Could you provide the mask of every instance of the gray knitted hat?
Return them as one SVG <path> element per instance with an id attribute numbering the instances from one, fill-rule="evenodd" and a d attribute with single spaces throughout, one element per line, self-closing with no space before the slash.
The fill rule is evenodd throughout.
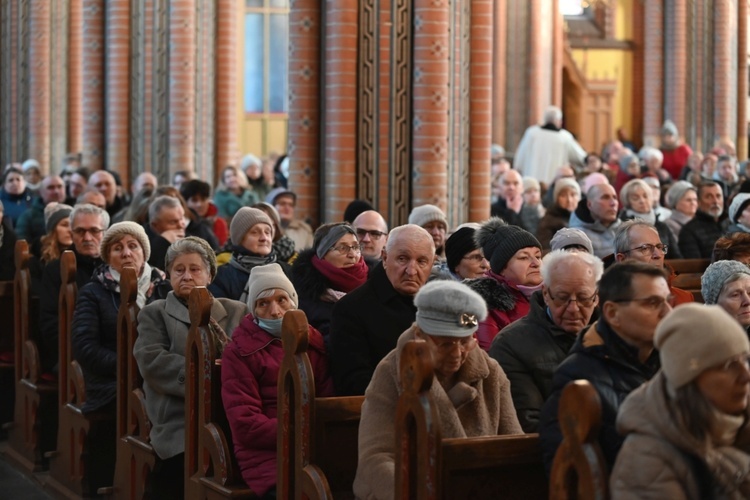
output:
<path id="1" fill-rule="evenodd" d="M 140 243 L 143 251 L 145 261 L 149 260 L 151 251 L 150 242 L 146 233 L 143 227 L 135 222 L 125 221 L 111 225 L 105 232 L 100 245 L 100 252 L 102 260 L 109 265 L 109 253 L 110 247 L 126 235 L 130 235 Z"/>
<path id="2" fill-rule="evenodd" d="M 750 349 L 747 334 L 738 322 L 719 306 L 713 305 L 708 306 L 692 303 L 676 307 L 658 325 L 655 332 L 654 345 L 659 351 L 662 370 L 671 388 L 676 390 L 691 382 L 704 371 L 742 354 L 747 354 Z"/>
<path id="3" fill-rule="evenodd" d="M 581 190 L 580 186 L 576 180 L 572 178 L 561 178 L 554 182 L 553 197 L 553 203 L 556 203 L 558 197 L 562 191 L 562 190 L 567 188 L 575 190 L 580 198 L 581 196 Z"/>
<path id="4" fill-rule="evenodd" d="M 499 273 L 504 270 L 508 262 L 516 252 L 524 248 L 533 247 L 541 248 L 539 241 L 529 232 L 517 226 L 509 225 L 499 217 L 493 217 L 483 223 L 475 234 L 476 241 L 483 250 L 484 256 L 489 260 L 491 269 L 494 273 Z"/>
<path id="5" fill-rule="evenodd" d="M 70 206 L 62 203 L 53 202 L 46 205 L 44 209 L 44 219 L 46 232 L 49 233 L 56 227 L 59 222 L 68 217 L 74 208 Z"/>
<path id="6" fill-rule="evenodd" d="M 701 279 L 701 291 L 705 304 L 716 304 L 719 296 L 728 279 L 737 274 L 743 273 L 750 276 L 750 268 L 746 265 L 740 262 L 732 260 L 723 260 L 712 263 L 704 272 Z"/>
<path id="7" fill-rule="evenodd" d="M 443 211 L 437 206 L 430 204 L 426 204 L 413 208 L 408 218 L 408 223 L 417 225 L 421 227 L 433 221 L 438 221 L 443 223 L 448 229 L 448 224 L 447 219 Z"/>
<path id="8" fill-rule="evenodd" d="M 232 219 L 230 226 L 230 236 L 231 240 L 234 245 L 240 245 L 246 233 L 255 225 L 261 223 L 268 225 L 271 229 L 272 237 L 274 230 L 273 223 L 268 215 L 260 209 L 248 207 L 242 207 L 237 212 Z"/>
<path id="9" fill-rule="evenodd" d="M 738 193 L 733 199 L 729 207 L 728 214 L 732 222 L 737 223 L 739 217 L 742 213 L 745 208 L 750 204 L 750 193 Z"/>
<path id="10" fill-rule="evenodd" d="M 687 181 L 677 181 L 668 189 L 665 195 L 665 200 L 667 208 L 674 209 L 676 205 L 689 190 L 694 190 L 697 194 L 697 189 L 694 185 Z"/>
<path id="11" fill-rule="evenodd" d="M 678 136 L 678 130 L 675 123 L 667 118 L 663 124 L 660 130 L 660 135 L 667 135 Z"/>
<path id="12" fill-rule="evenodd" d="M 252 267 L 250 274 L 248 284 L 247 304 L 251 312 L 254 312 L 256 302 L 258 297 L 263 291 L 271 289 L 280 289 L 286 291 L 295 308 L 297 308 L 298 302 L 298 297 L 295 288 L 278 263 L 274 263 Z"/>
<path id="13" fill-rule="evenodd" d="M 591 240 L 582 230 L 575 228 L 562 228 L 556 232 L 551 240 L 550 245 L 552 251 L 559 250 L 565 250 L 571 246 L 579 246 L 585 248 L 587 252 L 593 254 L 593 246 Z"/>
<path id="14" fill-rule="evenodd" d="M 424 285 L 415 296 L 414 303 L 417 308 L 416 323 L 425 333 L 438 336 L 461 337 L 466 337 L 471 335 L 477 330 L 479 322 L 484 320 L 488 314 L 484 299 L 466 285 L 455 281 L 437 280 Z"/>

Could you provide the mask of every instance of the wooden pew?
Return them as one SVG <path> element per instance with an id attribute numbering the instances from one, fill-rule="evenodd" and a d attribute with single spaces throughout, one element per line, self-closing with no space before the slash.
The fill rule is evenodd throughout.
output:
<path id="1" fill-rule="evenodd" d="M 441 439 L 437 409 L 429 391 L 433 380 L 432 359 L 429 348 L 424 341 L 410 341 L 402 352 L 400 362 L 402 393 L 398 402 L 396 418 L 396 487 L 395 498 L 404 499 L 470 498 L 477 499 L 543 499 L 547 497 L 548 487 L 537 434 L 513 436 L 496 436 Z"/>
<path id="2" fill-rule="evenodd" d="M 553 463 L 550 480 L 550 500 L 606 500 L 608 496 L 608 478 L 607 469 L 597 440 L 601 424 L 601 405 L 599 395 L 587 380 L 576 380 L 568 384 L 563 390 L 559 406 L 559 421 L 563 440 L 556 453 Z"/>
<path id="3" fill-rule="evenodd" d="M 186 347 L 186 395 L 185 408 L 186 412 L 185 439 L 185 499 L 196 499 L 256 498 L 242 479 L 231 446 L 231 434 L 221 399 L 221 365 L 213 339 L 208 330 L 212 299 L 206 287 L 197 287 L 190 293 L 189 304 L 191 324 Z"/>
<path id="4" fill-rule="evenodd" d="M 15 250 L 16 275 L 14 281 L 14 349 L 15 395 L 14 421 L 2 426 L 9 431 L 9 446 L 5 456 L 12 462 L 17 463 L 25 472 L 34 472 L 42 470 L 47 464 L 44 453 L 54 447 L 57 424 L 56 384 L 42 379 L 38 349 L 31 333 L 36 330 L 36 320 L 38 309 L 38 299 L 31 296 L 31 277 L 29 266 L 31 257 L 26 240 L 17 240 Z"/>
<path id="5" fill-rule="evenodd" d="M 15 396 L 15 372 L 14 349 L 14 331 L 11 327 L 0 329 L 0 400 L 4 401 L 0 408 L 0 425 L 13 421 L 13 412 Z M 0 281 L 0 316 L 7 325 L 14 325 L 14 281 Z M 5 433 L 4 429 L 0 434 L 0 440 Z"/>
<path id="6" fill-rule="evenodd" d="M 310 499 L 353 498 L 352 488 L 358 460 L 358 428 L 363 400 L 363 396 L 345 397 L 316 398 L 313 372 L 307 355 L 308 341 L 308 324 L 304 311 L 294 310 L 285 313 L 282 328 L 282 339 L 284 346 L 284 358 L 280 369 L 278 389 L 278 458 L 277 493 L 278 498 Z"/>
<path id="7" fill-rule="evenodd" d="M 100 488 L 99 493 L 115 498 L 138 499 L 145 498 L 148 493 L 148 479 L 159 459 L 150 443 L 150 434 L 151 426 L 146 410 L 142 378 L 133 354 L 133 348 L 138 335 L 137 326 L 137 318 L 139 311 L 136 301 L 138 288 L 135 270 L 131 268 L 124 268 L 121 278 L 121 300 L 118 316 L 117 433 L 117 452 L 113 488 Z"/>
<path id="8" fill-rule="evenodd" d="M 701 278 L 703 273 L 710 263 L 710 259 L 679 259 L 666 261 L 670 265 L 675 272 L 676 276 L 671 285 L 685 290 L 692 292 L 696 302 L 703 302 L 701 291 Z"/>

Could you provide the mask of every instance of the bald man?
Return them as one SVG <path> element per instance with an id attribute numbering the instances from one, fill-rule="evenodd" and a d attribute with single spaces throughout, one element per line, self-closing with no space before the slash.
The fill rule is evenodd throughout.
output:
<path id="1" fill-rule="evenodd" d="M 106 203 L 106 210 L 111 217 L 115 216 L 125 205 L 124 201 L 117 195 L 117 186 L 114 176 L 110 173 L 104 170 L 100 170 L 93 173 L 89 178 L 87 187 L 98 190 L 105 197 Z"/>
<path id="2" fill-rule="evenodd" d="M 357 233 L 357 236 L 362 247 L 362 255 L 366 258 L 376 260 L 380 260 L 382 256 L 382 250 L 385 248 L 388 237 L 388 226 L 381 214 L 373 210 L 369 210 L 362 213 L 355 218 L 352 224 Z"/>

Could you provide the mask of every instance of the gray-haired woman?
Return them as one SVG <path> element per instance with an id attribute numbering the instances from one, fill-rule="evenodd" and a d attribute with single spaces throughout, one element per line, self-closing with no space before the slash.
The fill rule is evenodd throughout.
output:
<path id="1" fill-rule="evenodd" d="M 150 438 L 155 451 L 162 460 L 160 466 L 151 476 L 154 498 L 182 498 L 184 466 L 184 445 L 185 351 L 190 322 L 187 300 L 194 287 L 206 287 L 216 275 L 217 266 L 214 252 L 205 240 L 194 237 L 187 237 L 173 243 L 167 251 L 165 263 L 173 291 L 169 292 L 166 299 L 153 302 L 142 309 L 138 317 L 138 338 L 134 347 L 134 354 L 143 378 L 147 412 L 152 424 Z M 223 298 L 213 300 L 209 327 L 221 350 L 234 329 L 248 312 L 247 306 L 241 302 Z"/>

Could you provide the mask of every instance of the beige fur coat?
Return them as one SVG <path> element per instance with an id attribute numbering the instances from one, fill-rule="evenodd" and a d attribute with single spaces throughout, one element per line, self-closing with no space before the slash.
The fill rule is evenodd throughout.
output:
<path id="1" fill-rule="evenodd" d="M 509 381 L 501 367 L 480 348 L 474 348 L 458 373 L 458 381 L 447 393 L 436 380 L 432 385 L 431 391 L 433 399 L 438 407 L 442 438 L 450 438 L 523 433 L 512 402 Z M 400 389 L 398 379 L 398 370 L 401 351 L 406 343 L 416 337 L 411 327 L 400 336 L 396 348 L 380 362 L 366 391 L 359 429 L 359 460 L 354 485 L 354 494 L 361 499 L 392 499 L 395 492 L 395 433 L 394 422 Z"/>

